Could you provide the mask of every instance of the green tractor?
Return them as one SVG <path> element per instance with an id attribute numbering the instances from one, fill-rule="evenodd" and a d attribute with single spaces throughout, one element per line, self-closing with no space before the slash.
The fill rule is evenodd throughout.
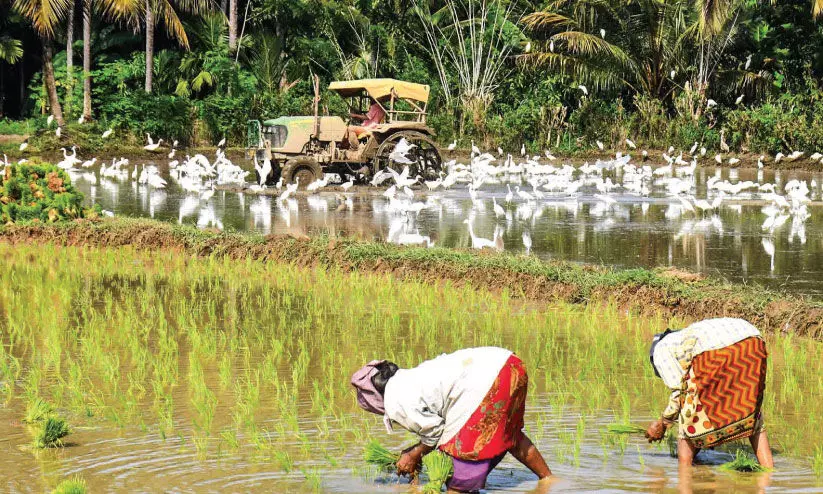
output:
<path id="1" fill-rule="evenodd" d="M 361 126 L 337 116 L 319 116 L 319 95 L 315 96 L 314 116 L 286 116 L 262 121 L 253 119 L 248 122 L 246 154 L 254 163 L 259 184 L 273 184 L 282 179 L 283 183 L 297 183 L 302 188 L 328 174 L 337 174 L 345 181 L 347 176 L 359 181 L 367 181 L 376 173 L 390 166 L 397 171 L 408 165 L 410 178 L 419 176 L 427 180 L 436 179 L 442 168 L 442 157 L 432 138 L 435 132 L 426 125 L 426 111 L 430 86 L 389 79 L 364 80 L 332 82 L 329 89 L 348 99 L 352 118 L 366 120 Z M 390 156 L 401 139 L 412 145 L 399 164 Z"/>

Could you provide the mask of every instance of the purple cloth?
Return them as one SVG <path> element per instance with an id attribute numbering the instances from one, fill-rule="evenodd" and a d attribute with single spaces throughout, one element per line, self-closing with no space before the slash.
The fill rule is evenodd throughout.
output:
<path id="1" fill-rule="evenodd" d="M 358 405 L 366 411 L 380 415 L 385 413 L 383 396 L 378 391 L 372 382 L 372 377 L 378 373 L 376 366 L 387 361 L 385 360 L 374 360 L 353 374 L 351 379 L 351 383 L 357 391 L 357 397 Z"/>
<path id="2" fill-rule="evenodd" d="M 485 488 L 487 477 L 491 472 L 504 458 L 506 453 L 487 460 L 473 461 L 469 461 L 452 458 L 453 464 L 453 475 L 447 484 L 448 488 L 456 491 L 469 493 L 479 491 Z"/>

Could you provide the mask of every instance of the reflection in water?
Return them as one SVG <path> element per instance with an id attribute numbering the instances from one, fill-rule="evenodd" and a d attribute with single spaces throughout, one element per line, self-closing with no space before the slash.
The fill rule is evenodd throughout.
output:
<path id="1" fill-rule="evenodd" d="M 274 197 L 211 190 L 188 192 L 174 182 L 161 190 L 132 181 L 100 177 L 86 170 L 72 176 L 87 200 L 123 216 L 143 216 L 206 228 L 280 233 L 345 235 L 404 244 L 464 248 L 502 249 L 545 258 L 633 267 L 675 266 L 736 281 L 748 281 L 808 294 L 823 293 L 823 211 L 820 205 L 823 175 L 799 172 L 678 167 L 660 167 L 653 173 L 629 166 L 618 172 L 602 165 L 583 167 L 587 175 L 568 165 L 546 175 L 549 164 L 527 175 L 507 175 L 496 172 L 468 185 L 468 173 L 450 189 L 426 194 L 417 189 L 411 197 L 399 189 L 392 196 L 371 188 L 365 193 L 321 192 L 309 195 L 297 194 L 281 202 Z"/>

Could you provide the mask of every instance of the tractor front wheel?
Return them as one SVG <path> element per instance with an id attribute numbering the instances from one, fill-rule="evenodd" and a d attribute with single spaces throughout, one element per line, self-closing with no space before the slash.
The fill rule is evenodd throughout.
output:
<path id="1" fill-rule="evenodd" d="M 282 175 L 284 183 L 297 183 L 300 190 L 305 188 L 311 183 L 323 177 L 324 173 L 321 166 L 314 159 L 305 157 L 288 160 L 283 167 L 282 171 Z"/>

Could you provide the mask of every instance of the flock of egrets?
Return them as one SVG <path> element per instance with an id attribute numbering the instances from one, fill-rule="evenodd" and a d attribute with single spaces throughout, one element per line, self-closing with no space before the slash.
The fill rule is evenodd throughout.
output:
<path id="1" fill-rule="evenodd" d="M 651 167 L 645 150 L 636 164 L 631 156 L 618 153 L 614 158 L 576 166 L 561 162 L 548 151 L 542 156 L 528 156 L 524 147 L 518 159 L 498 148 L 497 155 L 482 151 L 473 143 L 469 160 L 450 160 L 435 180 L 424 180 L 408 171 L 413 164 L 407 156 L 413 145 L 401 139 L 390 157 L 395 165 L 375 174 L 370 181 L 372 186 L 385 188 L 381 193 L 385 212 L 392 217 L 386 239 L 394 243 L 435 245 L 430 236 L 421 235 L 415 224 L 416 217 L 425 210 L 438 208 L 440 199 L 449 195 L 449 190 L 466 191 L 472 205 L 465 220 L 472 248 L 503 249 L 502 228 L 516 219 L 534 222 L 545 205 L 561 203 L 570 210 L 588 202 L 590 216 L 603 216 L 619 202 L 640 202 L 645 210 L 652 199 L 667 202 L 666 218 L 692 217 L 694 221 L 685 221 L 681 233 L 710 228 L 722 231 L 722 223 L 717 213 L 723 206 L 739 212 L 743 203 L 760 205 L 763 216 L 763 249 L 774 259 L 773 233 L 791 220 L 790 240 L 796 238 L 805 243 L 805 224 L 810 216 L 809 204 L 820 191 L 816 180 L 792 180 L 787 183 L 768 183 L 763 180 L 763 156 L 758 161 L 758 179 L 754 181 L 722 180 L 719 171 L 705 182 L 705 190 L 698 191 L 698 160 L 707 153 L 695 143 L 689 150 L 674 154 L 673 147 L 663 154 L 663 166 Z M 57 165 L 73 176 L 95 185 L 106 181 L 129 182 L 147 194 L 166 188 L 169 180 L 187 195 L 181 203 L 180 222 L 208 203 L 220 185 L 246 186 L 247 193 L 264 193 L 273 198 L 251 204 L 249 209 L 256 217 L 266 215 L 263 209 L 287 211 L 299 184 L 283 184 L 282 180 L 270 188 L 260 183 L 247 183 L 249 172 L 229 160 L 222 149 L 225 139 L 218 146 L 212 161 L 202 153 L 174 160 L 177 142 L 173 142 L 168 153 L 159 149 L 163 139 L 154 142 L 148 134 L 145 150 L 164 153 L 169 161 L 162 169 L 155 164 L 131 164 L 127 158 L 114 159 L 109 163 L 99 163 L 97 158 L 83 160 L 77 157 L 76 147 L 62 149 L 63 159 Z M 303 184 L 308 197 L 320 194 L 334 182 L 340 185 L 333 191 L 338 211 L 353 207 L 350 198 L 355 178 L 327 175 L 313 183 Z M 473 227 L 473 218 L 490 204 L 499 225 L 491 239 L 478 236 Z M 202 226 L 223 226 L 212 208 L 197 221 Z M 773 162 L 797 160 L 804 154 L 796 151 L 788 156 L 776 155 Z M 532 246 L 530 229 L 524 228 L 523 245 L 528 253 Z M 818 162 L 823 155 L 816 153 L 810 157 Z M 634 149 L 634 143 L 627 139 L 627 146 Z M 714 161 L 724 164 L 721 154 Z M 726 162 L 734 166 L 736 157 Z M 108 130 L 102 137 L 109 137 L 112 131 Z"/>

